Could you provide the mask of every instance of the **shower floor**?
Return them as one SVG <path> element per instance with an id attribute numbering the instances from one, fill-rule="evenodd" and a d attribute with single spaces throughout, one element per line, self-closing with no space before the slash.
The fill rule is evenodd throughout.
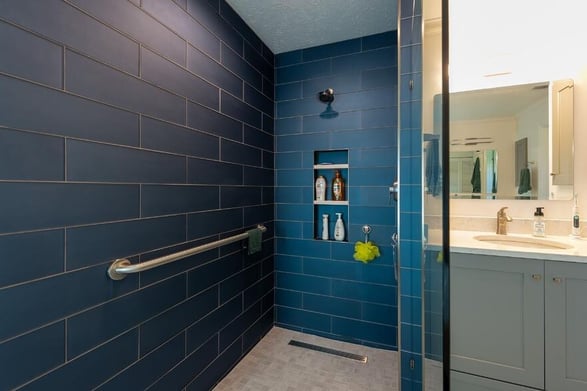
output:
<path id="1" fill-rule="evenodd" d="M 213 390 L 218 391 L 291 391 L 302 390 L 306 391 L 343 390 L 347 391 L 358 390 L 376 390 L 398 391 L 398 352 L 373 348 L 319 337 L 277 327 L 274 327 Z M 366 356 L 369 360 L 366 364 L 346 358 L 294 346 L 288 345 L 291 339 L 307 343 Z"/>

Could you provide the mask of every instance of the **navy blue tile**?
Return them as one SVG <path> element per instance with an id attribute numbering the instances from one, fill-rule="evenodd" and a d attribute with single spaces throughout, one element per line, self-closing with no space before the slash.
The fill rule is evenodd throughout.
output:
<path id="1" fill-rule="evenodd" d="M 357 339 L 369 341 L 390 346 L 397 346 L 397 328 L 395 327 L 382 325 L 349 319 L 333 317 L 332 322 L 332 331 L 337 334 L 350 336 Z"/>
<path id="2" fill-rule="evenodd" d="M 331 60 L 329 59 L 322 60 L 294 65 L 282 67 L 276 69 L 276 82 L 278 84 L 304 80 L 314 78 L 321 76 L 328 76 L 331 72 Z"/>
<path id="3" fill-rule="evenodd" d="M 320 102 L 314 97 L 302 98 L 304 99 L 281 101 L 276 103 L 275 109 L 276 117 L 278 118 L 299 116 L 302 115 L 318 115 L 326 110 L 327 106 Z M 335 105 L 331 107 L 335 110 L 339 107 Z"/>
<path id="4" fill-rule="evenodd" d="M 252 285 L 259 280 L 261 273 L 260 265 L 258 264 L 250 267 L 232 276 L 225 280 L 219 285 L 220 289 L 220 302 L 221 304 L 231 299 L 236 295 L 241 293 L 248 287 Z"/>
<path id="5" fill-rule="evenodd" d="M 158 349 L 132 365 L 98 388 L 96 390 L 114 390 L 147 389 L 150 385 L 178 363 L 184 358 L 184 354 L 185 344 L 183 335 L 179 335 L 166 343 Z M 141 333 L 141 342 L 143 337 Z"/>
<path id="6" fill-rule="evenodd" d="M 65 322 L 61 321 L 12 340 L 0 345 L 0 365 L 3 369 L 3 374 L 0 380 L 0 388 L 8 390 L 13 388 L 63 363 L 65 359 Z"/>
<path id="7" fill-rule="evenodd" d="M 325 133 L 318 133 L 314 134 L 293 135 L 279 136 L 275 138 L 276 151 L 279 152 L 306 151 L 310 151 L 322 149 L 328 149 L 330 146 L 330 136 Z"/>
<path id="8" fill-rule="evenodd" d="M 143 185 L 141 191 L 141 216 L 145 217 L 171 214 L 186 213 L 219 208 L 219 188 L 216 186 L 199 186 L 181 185 L 177 186 L 171 185 Z"/>
<path id="9" fill-rule="evenodd" d="M 361 71 L 371 69 L 387 67 L 393 66 L 397 64 L 397 51 L 395 47 L 390 47 L 343 56 L 332 59 L 332 73 L 334 74 Z"/>
<path id="10" fill-rule="evenodd" d="M 360 319 L 361 315 L 361 306 L 360 302 L 356 301 L 342 299 L 325 296 L 310 294 L 304 294 L 303 299 L 303 308 L 306 310 L 344 317 Z"/>
<path id="11" fill-rule="evenodd" d="M 274 312 L 272 309 L 268 311 L 260 318 L 243 334 L 242 338 L 243 342 L 243 354 L 245 354 L 257 344 L 273 327 Z"/>
<path id="12" fill-rule="evenodd" d="M 210 2 L 195 0 L 182 0 L 182 6 L 186 5 L 183 9 L 187 9 L 188 13 L 193 16 L 196 20 L 215 34 L 223 41 L 240 54 L 242 54 L 243 46 L 243 39 L 237 31 L 224 19 L 218 14 L 218 9 L 210 5 Z"/>
<path id="13" fill-rule="evenodd" d="M 370 284 L 350 281 L 334 280 L 332 282 L 332 295 L 338 297 L 383 304 L 389 304 L 393 303 L 397 295 L 397 289 L 393 286 Z"/>
<path id="14" fill-rule="evenodd" d="M 65 238 L 63 229 L 30 233 L 0 236 L 0 259 L 2 259 L 2 274 L 0 274 L 0 287 L 2 287 L 62 272 L 64 268 L 64 248 Z M 22 265 L 27 265 L 27 267 L 22 267 Z"/>
<path id="15" fill-rule="evenodd" d="M 362 111 L 361 124 L 363 128 L 370 128 L 393 127 L 397 127 L 397 120 L 398 116 L 397 111 L 397 107 L 393 107 L 389 108 L 382 108 L 370 110 L 366 110 Z"/>
<path id="16" fill-rule="evenodd" d="M 72 3 L 84 10 L 98 19 L 113 27 L 129 35 L 134 39 L 142 43 L 155 50 L 179 64 L 185 65 L 185 41 L 180 38 L 145 12 L 141 11 L 127 2 L 121 2 L 114 0 L 109 0 L 98 3 L 90 0 L 73 0 Z"/>
<path id="17" fill-rule="evenodd" d="M 269 203 L 271 204 L 275 203 L 274 188 L 272 187 L 263 187 L 262 196 L 263 201 L 261 201 L 265 204 Z"/>
<path id="18" fill-rule="evenodd" d="M 217 60 L 220 58 L 220 42 L 215 36 L 201 25 L 182 9 L 171 1 L 149 0 L 145 0 L 141 2 L 141 7 L 159 20 L 166 26 L 177 33 L 181 37 L 189 42 L 195 47 Z"/>
<path id="19" fill-rule="evenodd" d="M 231 368 L 236 365 L 242 355 L 242 341 L 240 338 L 218 356 L 211 364 L 186 387 L 186 391 L 211 390 L 218 382 L 222 377 L 226 375 Z"/>
<path id="20" fill-rule="evenodd" d="M 192 295 L 207 289 L 213 285 L 218 283 L 231 275 L 239 272 L 242 268 L 242 253 L 234 253 L 202 266 L 188 272 L 188 281 L 187 285 L 188 295 Z"/>
<path id="21" fill-rule="evenodd" d="M 251 167 L 246 166 L 243 168 L 244 174 L 243 181 L 244 185 L 267 186 L 274 186 L 274 170 L 270 169 Z M 264 155 L 265 158 L 265 152 Z"/>
<path id="22" fill-rule="evenodd" d="M 262 51 L 262 53 L 265 59 L 274 67 L 275 67 L 275 55 L 271 50 L 270 48 L 263 44 Z"/>
<path id="23" fill-rule="evenodd" d="M 230 209 L 226 210 L 196 213 L 188 215 L 188 239 L 192 239 L 207 236 L 214 235 L 243 227 L 243 214 L 242 209 Z"/>
<path id="24" fill-rule="evenodd" d="M 334 109 L 340 111 L 371 109 L 385 107 L 397 107 L 397 94 L 394 88 L 378 88 L 380 89 L 365 90 L 341 95 L 338 97 L 336 105 L 333 104 Z"/>
<path id="25" fill-rule="evenodd" d="M 222 329 L 219 334 L 219 350 L 223 351 L 236 340 L 240 338 L 244 331 L 250 327 L 261 315 L 261 310 L 260 303 L 248 309 Z"/>
<path id="26" fill-rule="evenodd" d="M 3 233 L 65 226 L 69 225 L 84 224 L 138 217 L 138 186 L 125 185 L 35 183 L 6 183 L 0 183 L 0 232 Z"/>
<path id="27" fill-rule="evenodd" d="M 275 289 L 275 304 L 281 306 L 298 308 L 301 309 L 303 301 L 303 293 L 299 292 L 281 289 Z"/>
<path id="28" fill-rule="evenodd" d="M 186 183 L 186 166 L 184 157 L 165 154 L 135 149 L 74 140 L 69 140 L 67 144 L 67 179 L 78 181 L 130 182 L 165 183 Z"/>
<path id="29" fill-rule="evenodd" d="M 272 117 L 268 116 L 265 114 L 263 114 L 263 121 L 262 119 L 263 124 L 262 129 L 266 132 L 273 135 L 275 132 L 275 121 Z"/>
<path id="30" fill-rule="evenodd" d="M 208 82 L 150 51 L 142 47 L 141 52 L 141 78 L 175 93 L 179 95 L 183 96 L 192 101 L 215 109 L 219 109 L 218 87 L 214 86 Z"/>
<path id="31" fill-rule="evenodd" d="M 359 129 L 361 126 L 361 111 L 353 111 L 351 112 L 344 112 L 340 113 L 336 116 L 331 117 L 322 115 L 303 116 L 303 132 L 306 133 L 323 132 L 327 131 L 340 130 Z"/>
<path id="32" fill-rule="evenodd" d="M 145 355 L 181 331 L 185 329 L 205 316 L 218 307 L 218 288 L 214 287 L 201 293 L 149 320 L 140 326 L 141 337 L 140 346 L 141 356 Z"/>
<path id="33" fill-rule="evenodd" d="M 221 160 L 228 162 L 258 166 L 262 166 L 261 157 L 261 150 L 244 144 L 238 143 L 229 140 L 221 139 Z"/>
<path id="34" fill-rule="evenodd" d="M 114 282 L 107 277 L 104 266 L 96 266 L 71 273 L 67 273 L 4 289 L 0 291 L 0 303 L 4 316 L 3 320 L 0 324 L 0 341 L 20 334 L 78 312 L 83 309 L 124 294 L 137 287 L 138 279 L 134 277 L 129 277 L 122 281 Z"/>
<path id="35" fill-rule="evenodd" d="M 238 99 L 222 91 L 221 98 L 221 112 L 238 120 L 246 123 L 257 128 L 262 128 L 262 114 L 260 111 Z"/>
<path id="36" fill-rule="evenodd" d="M 323 91 L 327 88 L 333 88 L 335 95 L 335 102 L 339 94 L 359 91 L 361 88 L 361 76 L 359 72 L 355 72 L 351 73 L 348 73 L 307 80 L 303 82 L 303 97 L 308 97 L 317 98 L 319 92 Z"/>
<path id="37" fill-rule="evenodd" d="M 275 134 L 280 135 L 293 134 L 300 133 L 302 129 L 302 117 L 297 116 L 299 117 L 283 118 L 277 119 L 275 125 Z"/>
<path id="38" fill-rule="evenodd" d="M 0 178 L 7 180 L 45 180 L 60 181 L 64 180 L 65 155 L 64 146 L 64 140 L 61 138 L 23 132 L 7 129 L 0 129 Z"/>
<path id="39" fill-rule="evenodd" d="M 125 368 L 137 359 L 138 332 L 135 330 L 131 330 L 94 350 L 85 355 L 71 361 L 66 365 L 55 370 L 29 384 L 24 389 L 33 390 L 84 389 L 93 389 L 117 373 L 121 368 Z"/>
<path id="40" fill-rule="evenodd" d="M 188 45 L 188 61 L 187 68 L 193 73 L 209 81 L 236 96 L 242 96 L 243 84 L 242 80 L 215 61 L 203 53 Z"/>
<path id="41" fill-rule="evenodd" d="M 293 51 L 287 52 L 276 55 L 275 62 L 276 67 L 282 67 L 295 64 L 302 62 L 302 50 L 295 50 Z"/>
<path id="42" fill-rule="evenodd" d="M 67 269 L 70 270 L 99 263 L 118 258 L 132 255 L 185 241 L 185 216 L 174 216 L 151 219 L 137 220 L 72 228 L 67 229 Z M 107 247 L 103 243 L 108 243 Z"/>
<path id="43" fill-rule="evenodd" d="M 262 83 L 262 92 L 273 102 L 275 99 L 275 87 L 272 81 L 273 79 L 272 77 L 271 80 L 267 79 L 266 74 L 263 78 Z M 273 75 L 273 72 L 270 74 Z"/>
<path id="44" fill-rule="evenodd" d="M 153 119 L 146 117 L 142 117 L 141 122 L 141 141 L 142 147 L 157 150 L 213 159 L 219 159 L 219 138 L 196 130 Z"/>
<path id="45" fill-rule="evenodd" d="M 330 332 L 331 317 L 327 315 L 296 309 L 277 306 L 275 309 L 275 319 L 277 323 L 281 323 L 301 327 L 305 329 L 317 330 L 319 331 Z"/>
<path id="46" fill-rule="evenodd" d="M 3 54 L 0 60 L 0 69 L 1 71 L 58 88 L 62 87 L 62 47 L 3 22 L 0 22 L 0 50 Z M 23 47 L 28 48 L 23 51 Z"/>
<path id="47" fill-rule="evenodd" d="M 217 340 L 217 335 L 213 338 L 210 338 L 208 342 L 199 349 L 186 357 L 182 362 L 166 374 L 153 385 L 150 389 L 163 391 L 172 390 L 179 390 L 184 388 L 189 383 L 192 378 L 198 374 L 209 365 L 212 360 L 218 355 Z"/>
<path id="48" fill-rule="evenodd" d="M 187 125 L 193 128 L 211 133 L 215 135 L 238 141 L 242 141 L 242 123 L 234 119 L 203 106 L 188 102 L 187 111 Z"/>
<path id="49" fill-rule="evenodd" d="M 224 66 L 237 75 L 246 82 L 259 90 L 262 90 L 262 77 L 260 72 L 248 63 L 238 54 L 234 52 L 231 48 L 224 44 L 222 44 L 222 57 L 221 62 Z"/>
<path id="50" fill-rule="evenodd" d="M 138 75 L 138 44 L 66 3 L 56 0 L 45 1 L 33 7 L 18 0 L 9 0 L 4 5 L 2 16 L 7 19 L 68 46 L 79 50 L 128 72 Z M 47 15 L 53 15 L 49 19 Z"/>
<path id="51" fill-rule="evenodd" d="M 186 115 L 185 99 L 144 82 L 139 79 L 115 70 L 109 67 L 67 50 L 66 55 L 66 65 L 65 80 L 67 90 L 84 96 L 127 109 L 174 122 L 184 124 Z"/>
<path id="52" fill-rule="evenodd" d="M 267 115 L 272 116 L 274 115 L 274 105 L 273 101 L 254 88 L 251 87 L 247 84 L 245 84 L 244 93 L 244 101 L 249 104 L 261 111 Z"/>
<path id="53" fill-rule="evenodd" d="M 392 68 L 386 68 L 364 71 L 361 76 L 362 86 L 363 89 L 386 88 L 392 88 L 397 86 L 397 66 Z"/>
<path id="54" fill-rule="evenodd" d="M 244 49 L 244 59 L 248 62 L 258 71 L 263 75 L 267 77 L 273 75 L 273 65 L 269 63 L 261 53 L 255 49 L 249 44 L 245 42 Z"/>
<path id="55" fill-rule="evenodd" d="M 389 46 L 397 46 L 397 31 L 390 31 L 368 36 L 362 38 L 362 47 L 363 51 L 376 49 Z M 409 0 L 410 4 L 414 0 Z M 404 10 L 402 9 L 402 15 Z"/>
<path id="56" fill-rule="evenodd" d="M 255 33 L 247 24 L 232 8 L 226 1 L 220 0 L 219 11 L 220 9 L 220 15 L 224 17 L 256 50 L 261 51 L 263 44 L 261 40 Z"/>
<path id="57" fill-rule="evenodd" d="M 331 134 L 331 148 L 344 148 L 350 145 L 359 146 L 363 148 L 370 148 L 390 146 L 394 146 L 396 143 L 396 132 L 394 128 L 379 128 L 375 129 L 367 129 L 351 131 L 343 131 Z"/>
<path id="58" fill-rule="evenodd" d="M 75 357 L 109 339 L 135 326 L 183 300 L 185 296 L 185 274 L 173 278 L 137 291 L 131 294 L 81 313 L 68 319 L 67 346 L 68 358 Z M 93 325 L 102 325 L 99 328 Z"/>
<path id="59" fill-rule="evenodd" d="M 187 352 L 192 352 L 204 343 L 209 338 L 242 313 L 242 299 L 240 295 L 222 305 L 211 313 L 186 330 L 187 340 Z"/>
<path id="60" fill-rule="evenodd" d="M 275 86 L 275 100 L 278 101 L 288 100 L 295 99 L 302 99 L 302 82 L 293 82 L 295 83 L 282 84 Z M 317 93 L 318 90 L 314 92 Z"/>
<path id="61" fill-rule="evenodd" d="M 302 57 L 305 62 L 311 61 L 353 53 L 361 51 L 361 38 L 352 39 L 338 42 L 305 49 L 303 49 Z"/>
<path id="62" fill-rule="evenodd" d="M 197 159 L 188 159 L 188 183 L 201 184 L 237 185 L 243 184 L 243 168 L 239 165 L 228 163 Z"/>
<path id="63" fill-rule="evenodd" d="M 253 146 L 264 149 L 269 151 L 273 151 L 273 144 L 274 140 L 272 135 L 249 126 L 245 124 L 244 129 L 244 143 Z"/>
<path id="64" fill-rule="evenodd" d="M 139 144 L 138 115 L 55 90 L 32 84 L 0 75 L 0 90 L 4 91 L 0 96 L 0 124 L 4 126 L 37 131 L 47 133 L 136 146 Z"/>
<path id="65" fill-rule="evenodd" d="M 258 187 L 236 187 L 222 186 L 220 193 L 220 203 L 222 208 L 231 208 L 244 206 L 261 204 L 262 193 L 262 189 Z"/>
<path id="66" fill-rule="evenodd" d="M 252 305 L 258 302 L 263 298 L 267 296 L 272 296 L 271 292 L 273 291 L 275 283 L 274 273 L 270 273 L 259 281 L 253 285 L 247 288 L 244 293 L 244 308 L 247 308 Z"/>
<path id="67" fill-rule="evenodd" d="M 331 291 L 331 282 L 329 279 L 305 275 L 281 272 L 275 273 L 276 283 L 276 288 L 303 292 L 307 292 L 324 295 L 330 295 Z"/>

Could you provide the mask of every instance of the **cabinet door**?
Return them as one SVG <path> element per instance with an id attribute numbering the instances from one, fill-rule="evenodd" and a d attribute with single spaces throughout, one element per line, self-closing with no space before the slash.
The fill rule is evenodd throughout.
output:
<path id="1" fill-rule="evenodd" d="M 451 321 L 451 369 L 525 386 L 543 388 L 544 384 L 544 280 L 544 262 L 537 260 L 453 253 L 451 257 L 451 299 L 450 303 Z"/>
<path id="2" fill-rule="evenodd" d="M 489 379 L 463 373 L 451 371 L 450 386 L 450 391 L 536 391 L 530 388 L 514 385 L 510 383 L 501 382 L 496 380 Z"/>
<path id="3" fill-rule="evenodd" d="M 587 390 L 587 279 L 587 264 L 554 262 L 546 262 L 546 277 L 545 281 L 546 297 L 546 389 L 550 391 L 583 391 Z"/>

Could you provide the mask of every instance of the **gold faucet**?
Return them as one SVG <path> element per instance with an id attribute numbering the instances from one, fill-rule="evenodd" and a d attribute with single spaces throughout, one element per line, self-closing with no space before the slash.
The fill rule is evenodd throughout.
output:
<path id="1" fill-rule="evenodd" d="M 512 222 L 512 218 L 504 211 L 509 208 L 507 207 L 502 207 L 497 213 L 497 225 L 496 234 L 501 235 L 506 235 L 507 233 L 507 222 Z"/>

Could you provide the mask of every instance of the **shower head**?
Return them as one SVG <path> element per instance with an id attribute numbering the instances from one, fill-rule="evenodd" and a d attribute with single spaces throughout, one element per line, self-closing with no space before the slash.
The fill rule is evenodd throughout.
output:
<path id="1" fill-rule="evenodd" d="M 331 103 L 334 99 L 334 90 L 331 88 L 327 88 L 327 89 L 321 92 L 319 92 L 318 96 L 321 102 L 327 103 Z"/>

